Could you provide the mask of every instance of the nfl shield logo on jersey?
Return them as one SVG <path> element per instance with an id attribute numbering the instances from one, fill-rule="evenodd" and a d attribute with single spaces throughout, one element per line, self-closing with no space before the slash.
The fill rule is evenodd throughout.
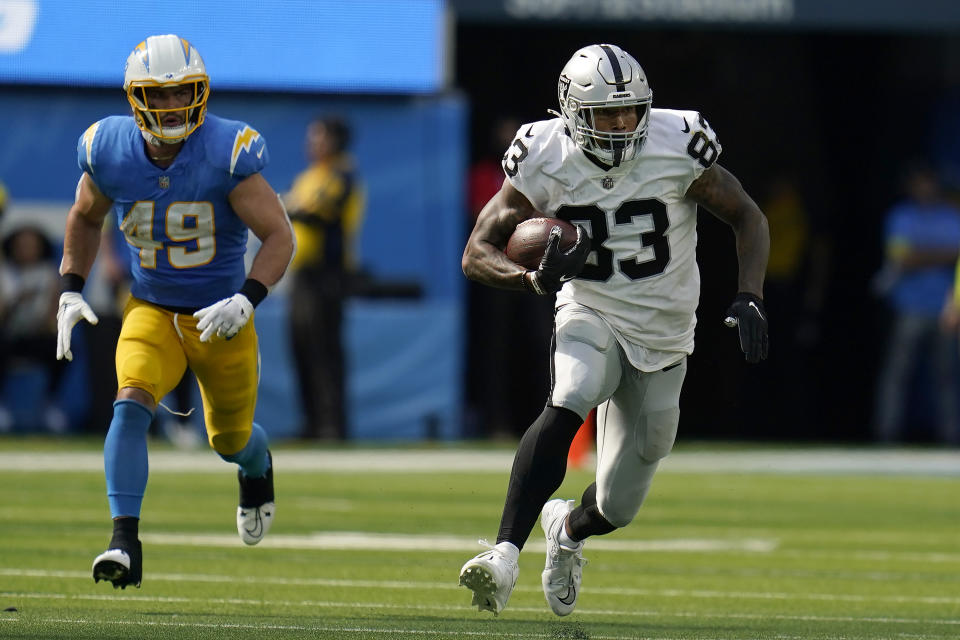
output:
<path id="1" fill-rule="evenodd" d="M 169 176 L 164 175 L 159 177 L 159 187 L 162 189 L 166 189 L 170 187 L 170 180 Z"/>
<path id="2" fill-rule="evenodd" d="M 609 190 L 614 187 L 614 180 L 611 176 L 606 176 L 601 179 L 601 185 L 603 189 Z"/>

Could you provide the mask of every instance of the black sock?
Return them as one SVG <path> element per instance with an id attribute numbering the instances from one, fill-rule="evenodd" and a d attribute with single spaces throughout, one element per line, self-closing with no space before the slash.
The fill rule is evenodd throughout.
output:
<path id="1" fill-rule="evenodd" d="M 568 527 L 571 539 L 578 542 L 592 535 L 602 535 L 611 532 L 617 528 L 611 524 L 601 515 L 597 506 L 596 495 L 596 484 L 594 481 L 585 491 L 581 499 L 581 503 L 568 515 Z"/>
<path id="2" fill-rule="evenodd" d="M 122 517 L 113 520 L 113 533 L 111 543 L 111 548 L 116 548 L 120 545 L 129 546 L 138 540 L 138 530 L 139 518 L 133 517 Z"/>
<path id="3" fill-rule="evenodd" d="M 544 504 L 560 486 L 564 478 L 570 445 L 583 421 L 577 414 L 568 409 L 547 406 L 521 438 L 513 464 L 497 542 L 508 541 L 522 549 L 539 516 Z"/>

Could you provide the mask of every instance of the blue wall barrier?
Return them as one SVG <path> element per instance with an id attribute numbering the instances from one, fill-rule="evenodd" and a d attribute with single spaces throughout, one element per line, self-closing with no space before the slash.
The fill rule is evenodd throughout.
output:
<path id="1" fill-rule="evenodd" d="M 461 372 L 463 367 L 461 341 L 462 310 L 460 304 L 442 301 L 373 300 L 354 299 L 346 305 L 344 335 L 348 374 L 346 387 L 350 437 L 357 439 L 453 439 L 461 436 Z M 261 381 L 256 418 L 273 436 L 296 437 L 302 419 L 286 329 L 285 297 L 267 297 L 258 308 L 256 318 L 262 358 Z"/>

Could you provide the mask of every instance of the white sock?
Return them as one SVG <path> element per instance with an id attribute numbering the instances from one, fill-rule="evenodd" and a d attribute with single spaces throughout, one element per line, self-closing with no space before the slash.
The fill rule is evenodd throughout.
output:
<path id="1" fill-rule="evenodd" d="M 514 562 L 518 560 L 520 550 L 514 544 L 507 541 L 495 544 L 495 548 L 503 555 Z"/>
<path id="2" fill-rule="evenodd" d="M 558 537 L 558 541 L 562 547 L 570 549 L 576 549 L 581 543 L 581 541 L 575 541 L 567 534 L 566 527 L 566 518 L 564 524 L 561 528 L 560 533 Z"/>

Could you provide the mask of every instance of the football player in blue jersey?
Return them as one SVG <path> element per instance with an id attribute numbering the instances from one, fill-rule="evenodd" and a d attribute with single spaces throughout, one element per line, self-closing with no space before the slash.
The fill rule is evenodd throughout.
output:
<path id="1" fill-rule="evenodd" d="M 254 310 L 285 271 L 295 250 L 291 227 L 279 198 L 260 173 L 269 159 L 264 138 L 246 123 L 222 119 L 206 112 L 210 81 L 199 53 L 189 42 L 174 35 L 157 35 L 139 44 L 127 59 L 123 86 L 134 115 L 106 117 L 90 126 L 78 141 L 78 159 L 82 174 L 66 224 L 61 270 L 63 289 L 59 304 L 57 357 L 71 360 L 71 330 L 80 319 L 96 324 L 97 318 L 80 293 L 98 251 L 101 227 L 108 212 L 114 210 L 131 252 L 133 282 L 116 350 L 117 396 L 103 451 L 108 499 L 113 520 L 113 534 L 107 550 L 95 558 L 92 577 L 111 581 L 115 588 L 141 584 L 142 554 L 137 528 L 148 475 L 147 431 L 160 400 L 173 389 L 188 366 L 198 378 L 209 444 L 222 458 L 239 466 L 238 532 L 245 544 L 257 544 L 270 528 L 274 515 L 273 469 L 265 430 L 253 422 L 259 375 L 258 343 L 253 321 Z M 247 275 L 243 264 L 249 229 L 262 241 Z"/>

